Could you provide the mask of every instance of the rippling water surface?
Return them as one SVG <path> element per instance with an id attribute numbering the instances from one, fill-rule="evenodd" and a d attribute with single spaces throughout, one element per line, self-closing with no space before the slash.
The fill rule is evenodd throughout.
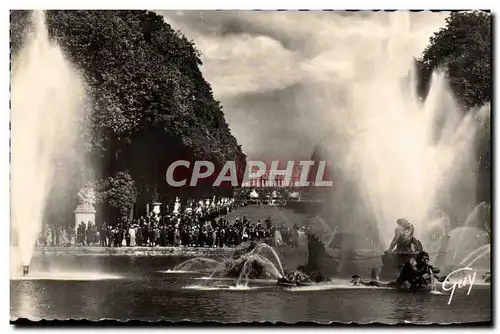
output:
<path id="1" fill-rule="evenodd" d="M 407 321 L 414 322 L 436 322 L 443 323 L 485 321 L 491 320 L 490 287 L 483 285 L 474 286 L 467 297 L 465 288 L 456 292 L 451 305 L 447 305 L 449 294 L 413 293 L 401 293 L 387 289 L 367 288 L 355 288 L 340 280 L 312 287 L 286 288 L 277 286 L 271 281 L 262 280 L 253 282 L 248 286 L 236 286 L 233 280 L 210 280 L 202 273 L 179 273 L 167 271 L 184 259 L 178 258 L 154 257 L 88 256 L 46 256 L 34 258 L 30 276 L 25 278 L 18 277 L 11 279 L 11 318 L 24 317 L 35 319 L 45 318 L 54 319 L 115 319 L 216 321 L 221 322 L 270 321 L 295 322 L 299 321 L 338 322 L 354 321 L 363 323 L 376 322 L 390 323 Z"/>

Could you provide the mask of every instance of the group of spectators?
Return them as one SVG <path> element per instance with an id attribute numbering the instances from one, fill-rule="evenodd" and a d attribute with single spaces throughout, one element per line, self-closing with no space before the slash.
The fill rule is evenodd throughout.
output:
<path id="1" fill-rule="evenodd" d="M 130 222 L 121 222 L 111 225 L 105 223 L 100 226 L 96 226 L 90 222 L 81 222 L 78 226 L 74 237 L 68 237 L 66 231 L 61 231 L 59 238 L 55 238 L 55 234 L 46 229 L 39 241 L 39 246 L 64 246 L 75 245 L 79 246 L 132 247 L 180 246 L 189 247 L 234 247 L 246 241 L 259 241 L 263 240 L 274 245 L 283 243 L 292 246 L 298 245 L 299 240 L 303 237 L 304 232 L 296 226 L 292 228 L 277 228 L 272 222 L 270 217 L 262 221 L 252 222 L 245 217 L 237 218 L 231 222 L 226 219 L 225 215 L 239 207 L 246 205 L 246 202 L 235 202 L 228 206 L 208 208 L 199 212 L 189 211 L 181 214 L 159 215 L 152 213 L 146 216 L 139 217 Z"/>
<path id="2" fill-rule="evenodd" d="M 274 232 L 274 228 L 269 218 L 263 223 L 251 224 L 246 218 L 242 220 L 238 219 L 232 223 L 222 217 L 215 219 L 206 220 L 193 215 L 186 214 L 174 219 L 167 217 L 158 220 L 153 217 L 141 218 L 129 225 L 119 224 L 113 227 L 109 226 L 104 231 L 103 246 L 112 247 L 129 246 L 127 247 L 140 246 L 146 247 L 163 246 L 208 247 L 233 247 L 250 240 L 256 241 L 272 237 Z"/>

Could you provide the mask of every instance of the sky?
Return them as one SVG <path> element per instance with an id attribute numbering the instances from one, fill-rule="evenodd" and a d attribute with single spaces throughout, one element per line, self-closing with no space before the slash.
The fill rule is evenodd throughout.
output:
<path id="1" fill-rule="evenodd" d="M 194 41 L 196 47 L 201 53 L 203 75 L 211 85 L 216 99 L 221 101 L 226 118 L 231 130 L 250 160 L 297 160 L 310 158 L 315 146 L 332 126 L 332 115 L 335 111 L 335 106 L 343 103 L 344 93 L 349 84 L 376 68 L 381 48 L 389 49 L 393 59 L 419 57 L 429 42 L 429 38 L 443 26 L 448 13 L 442 12 L 397 13 L 377 12 L 332 12 L 312 11 L 308 12 L 264 11 L 158 11 L 174 29 L 179 30 L 189 39 Z"/>

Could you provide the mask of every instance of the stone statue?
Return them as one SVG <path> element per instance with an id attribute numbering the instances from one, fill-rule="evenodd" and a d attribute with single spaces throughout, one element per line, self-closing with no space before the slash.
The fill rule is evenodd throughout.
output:
<path id="1" fill-rule="evenodd" d="M 96 201 L 96 196 L 94 191 L 93 188 L 88 187 L 86 188 L 82 188 L 78 193 L 79 201 L 80 205 L 84 205 L 93 207 Z"/>
<path id="2" fill-rule="evenodd" d="M 74 212 L 75 216 L 74 235 L 78 235 L 78 229 L 81 222 L 86 222 L 85 225 L 89 226 L 89 222 L 90 223 L 95 226 L 95 214 L 96 212 L 94 206 L 96 202 L 96 194 L 92 187 L 83 187 L 78 193 L 79 203 Z"/>
<path id="3" fill-rule="evenodd" d="M 173 213 L 176 214 L 180 213 L 181 205 L 180 200 L 177 196 L 175 201 Z"/>
<path id="4" fill-rule="evenodd" d="M 402 218 L 397 220 L 397 226 L 395 230 L 395 235 L 389 247 L 385 252 L 393 252 L 391 251 L 400 252 L 411 252 L 413 251 L 418 252 L 423 251 L 422 245 L 414 236 L 414 226 L 407 220 Z"/>

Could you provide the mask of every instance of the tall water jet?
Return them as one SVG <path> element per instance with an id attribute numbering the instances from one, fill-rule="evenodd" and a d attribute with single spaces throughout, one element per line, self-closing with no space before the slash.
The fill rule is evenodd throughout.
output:
<path id="1" fill-rule="evenodd" d="M 65 183 L 69 181 L 64 178 L 67 159 L 70 155 L 75 154 L 81 116 L 85 106 L 85 90 L 83 82 L 78 73 L 67 60 L 58 46 L 50 41 L 43 11 L 35 11 L 32 15 L 32 25 L 24 45 L 17 58 L 13 59 L 11 77 L 11 227 L 17 231 L 18 243 L 22 265 L 29 266 L 37 238 L 41 230 L 43 215 L 52 186 L 57 182 Z"/>
<path id="2" fill-rule="evenodd" d="M 415 233 L 424 245 L 433 244 L 435 249 L 440 247 L 432 240 L 424 240 L 436 235 L 436 220 L 432 215 L 438 209 L 442 209 L 448 217 L 452 226 L 462 225 L 468 214 L 474 209 L 476 184 L 475 142 L 476 132 L 484 117 L 488 117 L 489 106 L 465 113 L 458 106 L 447 82 L 445 73 L 438 71 L 433 74 L 428 94 L 425 100 L 421 100 L 417 93 L 416 71 L 413 65 L 413 55 L 406 51 L 410 35 L 408 17 L 389 14 L 392 22 L 387 28 L 387 40 L 378 47 L 370 50 L 372 69 L 347 78 L 342 92 L 345 96 L 342 103 L 334 105 L 332 112 L 332 136 L 322 144 L 333 167 L 332 177 L 336 180 L 330 215 L 340 222 L 341 227 L 357 236 L 363 232 L 363 225 L 367 220 L 375 223 L 382 246 L 387 247 L 392 239 L 398 218 L 407 218 L 415 227 Z"/>

